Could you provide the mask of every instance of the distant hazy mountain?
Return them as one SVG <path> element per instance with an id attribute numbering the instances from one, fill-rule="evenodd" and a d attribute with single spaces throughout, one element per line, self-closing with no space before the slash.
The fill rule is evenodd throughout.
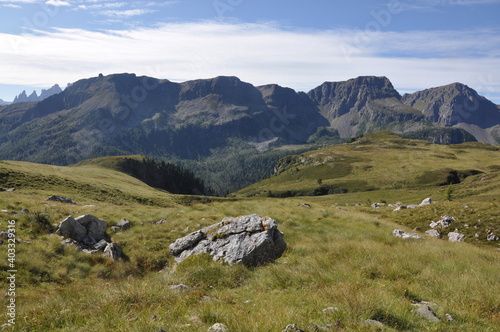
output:
<path id="1" fill-rule="evenodd" d="M 108 155 L 141 154 L 198 160 L 225 149 L 253 148 L 258 152 L 282 145 L 303 144 L 313 141 L 322 143 L 332 139 L 345 139 L 378 130 L 390 130 L 400 133 L 417 132 L 416 136 L 442 143 L 456 143 L 473 138 L 458 128 L 443 133 L 444 126 L 462 126 L 480 140 L 494 141 L 495 126 L 500 126 L 497 107 L 473 90 L 459 85 L 452 89 L 448 86 L 401 97 L 386 77 L 361 77 L 344 82 L 327 82 L 306 94 L 273 84 L 256 87 L 235 77 L 222 77 L 178 83 L 132 74 L 116 74 L 79 80 L 59 93 L 38 102 L 4 106 L 0 114 L 0 159 L 11 159 L 60 164 L 69 164 L 83 159 Z M 469 98 L 478 106 L 464 115 L 451 106 Z"/>
<path id="2" fill-rule="evenodd" d="M 62 92 L 62 90 L 58 84 L 55 84 L 55 85 L 48 89 L 42 89 L 40 96 L 37 95 L 36 91 L 34 91 L 28 96 L 25 90 L 21 92 L 18 96 L 16 96 L 13 102 L 14 103 L 27 102 L 34 102 L 41 101 L 55 94 Z"/>
<path id="3" fill-rule="evenodd" d="M 0 100 L 0 106 L 7 105 L 11 104 L 9 103 L 11 102 L 7 102 L 1 99 Z"/>

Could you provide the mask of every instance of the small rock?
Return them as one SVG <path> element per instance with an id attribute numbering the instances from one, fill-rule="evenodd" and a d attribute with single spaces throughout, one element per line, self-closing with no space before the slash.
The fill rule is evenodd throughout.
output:
<path id="1" fill-rule="evenodd" d="M 452 232 L 448 233 L 448 240 L 451 242 L 464 242 L 465 238 L 465 236 L 466 235 L 455 232 Z"/>
<path id="2" fill-rule="evenodd" d="M 311 205 L 307 203 L 302 203 L 299 205 L 300 207 L 311 208 Z"/>
<path id="3" fill-rule="evenodd" d="M 29 210 L 25 208 L 24 208 L 17 213 L 20 215 L 24 215 L 29 213 Z"/>
<path id="4" fill-rule="evenodd" d="M 409 238 L 418 239 L 423 239 L 421 236 L 415 233 L 407 233 L 401 230 L 397 229 L 396 228 L 393 232 L 393 234 L 397 237 L 399 237 L 405 239 L 411 239 Z"/>
<path id="5" fill-rule="evenodd" d="M 229 332 L 229 330 L 226 325 L 225 325 L 221 323 L 217 323 L 213 325 L 213 326 L 208 329 L 208 332 Z"/>
<path id="6" fill-rule="evenodd" d="M 117 226 L 111 226 L 111 230 L 115 232 L 122 230 L 121 229 L 121 227 Z"/>
<path id="7" fill-rule="evenodd" d="M 5 191 L 9 192 L 12 192 L 16 190 L 16 188 L 10 188 Z"/>
<path id="8" fill-rule="evenodd" d="M 407 209 L 407 206 L 402 205 L 400 206 L 399 206 L 392 211 L 395 212 L 403 210 L 403 209 Z"/>
<path id="9" fill-rule="evenodd" d="M 419 207 L 432 204 L 432 200 L 431 198 L 427 198 L 425 199 L 418 205 Z"/>
<path id="10" fill-rule="evenodd" d="M 97 251 L 98 250 L 104 251 L 105 249 L 109 244 L 109 243 L 105 240 L 104 239 L 100 241 L 94 245 L 94 247 Z"/>
<path id="11" fill-rule="evenodd" d="M 414 310 L 415 313 L 431 322 L 437 322 L 441 321 L 439 319 L 434 312 L 429 306 L 425 305 L 421 305 L 418 309 Z"/>
<path id="12" fill-rule="evenodd" d="M 249 300 L 244 301 L 245 304 L 249 304 L 254 302 L 253 301 L 249 299 Z"/>
<path id="13" fill-rule="evenodd" d="M 126 321 L 131 322 L 138 320 L 138 317 L 134 317 L 132 318 L 131 318 Z"/>
<path id="14" fill-rule="evenodd" d="M 166 223 L 166 219 L 162 219 L 160 220 L 155 222 L 155 224 L 162 224 Z"/>
<path id="15" fill-rule="evenodd" d="M 177 285 L 173 285 L 169 286 L 169 289 L 173 290 L 182 291 L 186 291 L 190 289 L 187 285 L 181 284 Z"/>
<path id="16" fill-rule="evenodd" d="M 305 332 L 299 328 L 296 324 L 290 324 L 288 325 L 287 325 L 285 329 L 281 332 Z"/>
<path id="17" fill-rule="evenodd" d="M 186 233 L 190 232 L 190 227 L 186 227 L 184 230 L 184 233 Z"/>
<path id="18" fill-rule="evenodd" d="M 442 237 L 440 232 L 438 230 L 434 229 L 431 229 L 433 230 L 428 230 L 424 233 L 427 235 L 431 237 L 434 237 L 440 239 Z"/>
<path id="19" fill-rule="evenodd" d="M 122 218 L 117 224 L 117 226 L 121 228 L 123 230 L 127 230 L 131 228 L 131 224 L 129 220 Z"/>
<path id="20" fill-rule="evenodd" d="M 105 247 L 104 251 L 103 256 L 108 257 L 115 261 L 119 260 L 123 258 L 123 251 L 121 247 L 118 244 L 114 243 L 110 243 Z"/>
<path id="21" fill-rule="evenodd" d="M 324 309 L 321 311 L 325 314 L 332 314 L 339 311 L 340 310 L 336 307 L 329 307 Z"/>
<path id="22" fill-rule="evenodd" d="M 444 215 L 446 216 L 441 216 L 441 218 L 439 221 L 435 222 L 433 220 L 429 226 L 432 228 L 438 228 L 436 227 L 444 228 L 448 228 L 455 220 L 455 218 L 448 216 Z"/>
<path id="23" fill-rule="evenodd" d="M 370 325 L 381 327 L 385 326 L 384 325 L 384 324 L 376 320 L 368 319 L 364 321 L 366 322 L 365 323 L 369 324 Z"/>
<path id="24" fill-rule="evenodd" d="M 407 205 L 408 210 L 409 209 L 413 209 L 419 206 L 416 204 L 409 204 L 411 205 Z"/>
<path id="25" fill-rule="evenodd" d="M 447 312 L 445 315 L 446 320 L 450 322 L 454 321 L 453 317 L 449 314 Z"/>
<path id="26" fill-rule="evenodd" d="M 51 201 L 63 203 L 70 204 L 76 204 L 71 198 L 61 197 L 63 196 L 59 196 L 55 195 L 57 196 L 49 196 L 51 197 L 47 198 L 47 201 Z"/>
<path id="27" fill-rule="evenodd" d="M 158 320 L 158 316 L 155 314 L 153 314 L 151 318 L 154 322 L 155 321 Z"/>
<path id="28" fill-rule="evenodd" d="M 495 234 L 491 234 L 487 236 L 487 240 L 490 241 L 498 241 L 500 240 L 499 236 L 493 235 Z"/>

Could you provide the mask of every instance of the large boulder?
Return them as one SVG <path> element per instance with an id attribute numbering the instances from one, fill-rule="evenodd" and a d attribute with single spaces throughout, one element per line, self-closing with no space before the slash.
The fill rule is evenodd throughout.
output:
<path id="1" fill-rule="evenodd" d="M 261 217 L 256 214 L 234 218 L 225 218 L 220 222 L 192 233 L 182 238 L 178 239 L 169 246 L 171 253 L 176 256 L 176 262 L 180 263 L 189 256 L 202 253 L 208 253 L 213 256 L 213 260 L 221 260 L 231 265 L 241 263 L 247 266 L 256 266 L 273 261 L 281 256 L 285 250 L 287 246 L 283 238 L 283 234 L 278 229 L 278 223 L 270 217 Z"/>
<path id="2" fill-rule="evenodd" d="M 69 216 L 59 224 L 56 234 L 72 239 L 78 242 L 93 244 L 97 243 L 102 240 L 110 240 L 105 231 L 107 224 L 105 221 L 91 215 L 83 215 L 76 218 Z"/>

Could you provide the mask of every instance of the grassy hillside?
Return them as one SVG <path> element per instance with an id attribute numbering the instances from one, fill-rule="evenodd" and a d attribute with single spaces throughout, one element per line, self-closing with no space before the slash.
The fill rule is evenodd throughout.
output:
<path id="1" fill-rule="evenodd" d="M 304 331 L 377 331 L 365 322 L 368 318 L 385 323 L 379 331 L 496 331 L 500 322 L 500 266 L 498 242 L 479 247 L 473 243 L 453 243 L 424 236 L 425 240 L 402 240 L 391 235 L 394 228 L 410 231 L 427 223 L 445 213 L 457 217 L 456 226 L 461 231 L 485 232 L 488 227 L 500 234 L 498 226 L 498 168 L 493 167 L 497 153 L 482 145 L 451 147 L 439 152 L 426 143 L 416 142 L 419 154 L 431 148 L 434 154 L 444 155 L 444 151 L 451 151 L 464 162 L 463 166 L 444 164 L 436 168 L 483 171 L 451 186 L 431 186 L 415 182 L 411 188 L 391 189 L 390 183 L 383 182 L 376 151 L 386 151 L 360 142 L 342 146 L 344 177 L 352 176 L 345 169 L 356 170 L 359 178 L 367 180 L 368 176 L 359 167 L 371 152 L 373 168 L 365 169 L 375 175 L 373 186 L 383 189 L 322 196 L 279 198 L 259 197 L 205 200 L 173 195 L 151 188 L 133 177 L 89 163 L 75 167 L 58 167 L 15 162 L 0 162 L 0 187 L 18 189 L 0 193 L 0 214 L 0 229 L 7 229 L 7 220 L 16 220 L 17 244 L 17 310 L 16 331 L 87 331 L 102 330 L 135 331 L 205 331 L 216 322 L 224 323 L 233 331 L 281 331 L 289 324 L 296 324 Z M 269 215 L 278 221 L 289 249 L 275 263 L 255 268 L 222 265 L 202 256 L 191 258 L 176 266 L 167 246 L 177 238 L 229 216 L 252 214 Z M 60 244 L 60 237 L 50 233 L 56 224 L 69 215 L 93 214 L 107 221 L 112 240 L 122 246 L 129 260 L 114 262 L 99 255 L 89 255 Z M 389 207 L 371 208 L 371 203 L 384 201 L 391 202 L 418 203 L 427 196 L 442 202 L 410 210 L 394 212 Z M 437 305 L 433 309 L 442 322 L 432 323 L 416 315 L 412 303 L 429 300 Z M 46 202 L 47 196 L 56 194 L 71 197 L 78 205 Z M 110 230 L 122 217 L 132 221 L 131 229 L 115 233 Z M 7 243 L 0 245 L 4 259 L 0 260 L 0 270 L 7 271 Z M 169 286 L 182 283 L 190 287 L 185 291 L 172 290 Z M 467 161 L 463 155 L 480 156 L 484 150 L 484 159 Z M 321 176 L 328 185 L 342 178 Z M 347 146 L 362 146 L 349 156 Z M 376 145 L 398 146 L 402 144 L 379 141 Z M 476 218 L 476 225 L 469 221 L 469 228 L 464 228 L 467 218 Z M 318 185 L 313 172 L 310 180 L 311 188 Z M 2 289 L 7 287 L 7 278 L 1 278 Z M 450 314 L 455 320 L 448 322 L 444 314 Z M 382 136 L 381 140 L 399 140 Z M 162 218 L 166 223 L 155 224 Z M 297 183 L 294 190 L 302 190 Z"/>
<path id="2" fill-rule="evenodd" d="M 301 154 L 297 156 L 289 156 L 280 160 L 274 176 L 236 192 L 236 196 L 275 196 L 279 197 L 329 194 L 393 189 L 430 187 L 461 182 L 468 176 L 479 178 L 490 176 L 496 177 L 500 170 L 500 149 L 486 144 L 476 143 L 466 143 L 448 146 L 432 144 L 426 141 L 407 140 L 387 131 L 367 135 L 349 144 L 336 145 Z"/>

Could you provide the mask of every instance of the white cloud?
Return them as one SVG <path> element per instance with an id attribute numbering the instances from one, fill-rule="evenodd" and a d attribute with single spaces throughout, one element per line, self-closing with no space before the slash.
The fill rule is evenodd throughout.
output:
<path id="1" fill-rule="evenodd" d="M 45 2 L 47 3 L 45 4 L 59 7 L 62 6 L 70 6 L 72 5 L 68 2 L 59 0 L 49 0 Z"/>
<path id="2" fill-rule="evenodd" d="M 500 0 L 402 0 L 398 2 L 398 9 L 404 11 L 418 10 L 419 11 L 430 11 L 434 10 L 438 7 L 449 6 L 462 6 L 485 5 L 489 5 L 500 4 Z"/>
<path id="3" fill-rule="evenodd" d="M 128 18 L 129 17 L 139 16 L 151 13 L 156 12 L 155 10 L 147 9 L 131 9 L 127 10 L 109 10 L 98 12 L 102 15 L 112 17 Z"/>
<path id="4" fill-rule="evenodd" d="M 12 4 L 3 4 L 1 5 L 0 6 L 1 7 L 11 8 L 18 9 L 22 9 L 22 7 L 18 5 Z"/>
<path id="5" fill-rule="evenodd" d="M 489 96 L 500 95 L 500 44 L 498 31 L 454 32 L 450 31 L 434 32 L 417 31 L 408 33 L 351 31 L 292 31 L 265 24 L 226 24 L 210 22 L 201 23 L 167 24 L 152 28 L 99 32 L 76 29 L 60 29 L 48 32 L 19 36 L 0 34 L 0 64 L 0 84 L 13 84 L 49 86 L 57 82 L 63 84 L 102 73 L 107 74 L 122 72 L 129 72 L 177 81 L 214 77 L 220 75 L 233 75 L 256 85 L 274 83 L 300 90 L 307 91 L 326 81 L 339 81 L 362 75 L 387 76 L 401 92 L 413 91 L 454 82 L 462 82 Z"/>

